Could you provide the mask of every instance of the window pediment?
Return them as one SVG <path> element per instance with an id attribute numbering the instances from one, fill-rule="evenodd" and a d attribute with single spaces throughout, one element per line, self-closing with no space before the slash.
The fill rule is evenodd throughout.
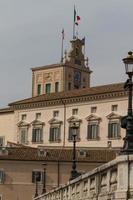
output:
<path id="1" fill-rule="evenodd" d="M 18 127 L 27 127 L 31 125 L 25 121 L 21 120 L 23 121 L 21 121 L 18 123 L 17 124 Z"/>
<path id="2" fill-rule="evenodd" d="M 70 123 L 73 122 L 81 122 L 82 120 L 74 116 L 72 116 L 66 120 Z"/>
<path id="3" fill-rule="evenodd" d="M 113 112 L 110 113 L 110 114 L 106 116 L 107 118 L 107 119 L 111 120 L 115 119 L 119 119 L 123 116 L 117 114 Z"/>
<path id="4" fill-rule="evenodd" d="M 101 119 L 99 116 L 93 114 L 89 115 L 86 119 L 88 121 L 100 121 Z"/>
<path id="5" fill-rule="evenodd" d="M 50 120 L 49 119 L 49 124 L 61 124 L 63 122 L 57 119 L 53 118 Z"/>
<path id="6" fill-rule="evenodd" d="M 42 125 L 42 127 L 45 123 L 39 120 L 36 119 L 30 123 L 34 126 L 38 125 Z"/>

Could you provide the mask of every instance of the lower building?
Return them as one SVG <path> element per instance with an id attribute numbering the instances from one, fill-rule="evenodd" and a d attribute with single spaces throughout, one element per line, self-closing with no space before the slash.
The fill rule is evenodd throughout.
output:
<path id="1" fill-rule="evenodd" d="M 26 147 L 21 145 L 17 145 L 10 143 L 10 147 L 1 147 L 0 150 L 0 194 L 1 200 L 24 200 L 22 199 L 28 200 L 32 198 L 35 194 L 36 186 L 36 174 L 38 177 L 38 182 L 37 186 L 39 196 L 42 192 L 43 188 L 43 182 L 44 168 L 46 168 L 46 190 L 48 191 L 64 184 L 70 179 L 70 174 L 72 167 L 72 149 L 70 148 L 37 148 Z M 78 172 L 84 173 L 93 169 L 115 158 L 118 151 L 118 149 L 113 149 L 115 150 L 101 148 L 101 149 L 78 148 L 76 152 L 77 158 L 77 168 Z"/>

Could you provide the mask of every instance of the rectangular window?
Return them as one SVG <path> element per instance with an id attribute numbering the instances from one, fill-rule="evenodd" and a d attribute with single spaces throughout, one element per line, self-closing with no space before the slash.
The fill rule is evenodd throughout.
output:
<path id="1" fill-rule="evenodd" d="M 3 170 L 0 170 L 0 184 L 3 184 L 5 179 L 5 174 Z"/>
<path id="2" fill-rule="evenodd" d="M 88 124 L 87 138 L 88 139 L 98 139 L 98 131 L 99 127 L 98 124 Z"/>
<path id="3" fill-rule="evenodd" d="M 42 143 L 42 128 L 33 128 L 32 133 L 32 142 L 41 143 Z"/>
<path id="4" fill-rule="evenodd" d="M 95 107 L 91 107 L 91 113 L 96 113 L 97 109 L 96 105 Z"/>
<path id="5" fill-rule="evenodd" d="M 47 94 L 51 92 L 51 84 L 49 83 L 50 84 L 46 84 L 45 89 L 45 93 Z"/>
<path id="6" fill-rule="evenodd" d="M 56 82 L 55 85 L 55 92 L 59 92 L 59 82 Z"/>
<path id="7" fill-rule="evenodd" d="M 4 146 L 5 142 L 5 138 L 6 137 L 2 136 L 0 138 L 0 146 Z"/>
<path id="8" fill-rule="evenodd" d="M 36 113 L 36 119 L 40 119 L 41 117 L 41 113 Z"/>
<path id="9" fill-rule="evenodd" d="M 26 114 L 22 114 L 21 116 L 21 120 L 26 120 Z"/>
<path id="10" fill-rule="evenodd" d="M 38 182 L 42 182 L 43 176 L 43 172 L 42 171 L 34 170 L 32 172 L 32 183 L 36 183 L 36 180 Z"/>
<path id="11" fill-rule="evenodd" d="M 58 117 L 59 115 L 59 111 L 53 111 L 53 117 Z"/>
<path id="12" fill-rule="evenodd" d="M 56 142 L 58 142 L 60 138 L 60 127 L 50 127 L 50 134 L 49 141 L 54 142 L 58 141 Z"/>
<path id="13" fill-rule="evenodd" d="M 117 122 L 110 122 L 108 125 L 108 138 L 116 138 L 120 137 L 120 124 Z"/>
<path id="14" fill-rule="evenodd" d="M 41 95 L 41 84 L 38 84 L 37 87 L 37 95 Z"/>
<path id="15" fill-rule="evenodd" d="M 78 109 L 72 109 L 72 115 L 77 115 L 78 113 Z"/>
<path id="16" fill-rule="evenodd" d="M 73 127 L 69 127 L 69 131 L 68 138 L 69 141 L 73 141 L 73 134 L 75 130 L 76 132 L 76 140 L 79 140 L 80 136 L 79 138 L 79 129 L 80 131 L 79 127 L 75 129 Z"/>
<path id="17" fill-rule="evenodd" d="M 118 105 L 112 105 L 112 109 L 111 107 L 112 111 L 117 111 L 118 107 Z"/>
<path id="18" fill-rule="evenodd" d="M 23 144 L 27 144 L 28 142 L 28 133 L 27 128 L 21 128 L 20 131 L 20 143 Z"/>
<path id="19" fill-rule="evenodd" d="M 69 82 L 68 85 L 68 90 L 71 90 L 71 82 Z"/>

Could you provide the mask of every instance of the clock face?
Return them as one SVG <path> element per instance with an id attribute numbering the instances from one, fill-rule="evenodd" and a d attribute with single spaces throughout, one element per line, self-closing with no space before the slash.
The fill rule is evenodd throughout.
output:
<path id="1" fill-rule="evenodd" d="M 74 79 L 77 81 L 80 81 L 80 77 L 81 75 L 79 71 L 75 71 L 74 75 Z"/>

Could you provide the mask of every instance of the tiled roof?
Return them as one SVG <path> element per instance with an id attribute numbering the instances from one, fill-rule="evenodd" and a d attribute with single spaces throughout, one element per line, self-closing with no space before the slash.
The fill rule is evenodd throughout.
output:
<path id="1" fill-rule="evenodd" d="M 115 84 L 110 84 L 106 85 L 98 86 L 87 88 L 76 90 L 69 91 L 65 92 L 61 92 L 48 94 L 45 94 L 30 98 L 14 102 L 9 104 L 10 106 L 15 105 L 25 104 L 29 103 L 33 103 L 46 101 L 55 100 L 65 99 L 77 97 L 84 96 L 91 96 L 103 94 L 118 92 L 124 92 L 123 86 L 125 85 L 122 83 L 117 83 Z M 126 96 L 126 91 L 125 94 Z"/>
<path id="2" fill-rule="evenodd" d="M 42 66 L 31 68 L 32 71 L 40 70 L 52 68 L 57 67 L 61 67 L 62 65 L 62 63 L 56 63 L 58 64 L 53 64 Z"/>
<path id="3" fill-rule="evenodd" d="M 6 149 L 2 150 L 3 149 L 1 146 L 0 153 L 0 160 L 7 160 L 26 161 L 61 161 L 68 162 L 72 161 L 72 148 L 44 148 L 42 154 L 42 147 L 41 150 L 40 150 L 36 148 L 27 147 L 21 146 L 17 147 L 6 147 Z M 77 148 L 77 161 L 82 162 L 107 162 L 115 158 L 118 151 L 118 150 L 101 149 Z M 82 153 L 84 150 L 85 154 Z"/>
<path id="4" fill-rule="evenodd" d="M 6 108 L 1 108 L 0 111 L 1 114 L 4 113 L 2 114 L 10 112 L 14 112 L 14 110 L 12 108 L 8 107 Z"/>

